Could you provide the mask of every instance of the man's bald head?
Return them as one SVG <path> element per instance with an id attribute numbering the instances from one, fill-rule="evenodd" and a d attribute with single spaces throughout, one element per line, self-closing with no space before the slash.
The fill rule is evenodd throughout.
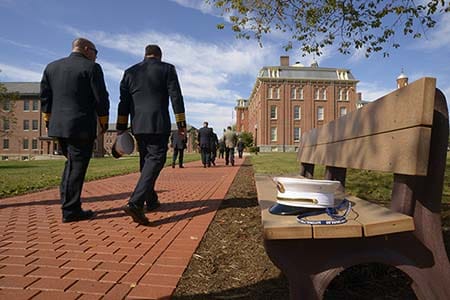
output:
<path id="1" fill-rule="evenodd" d="M 87 39 L 83 38 L 76 38 L 72 43 L 72 51 L 81 53 L 87 58 L 91 60 L 96 61 L 95 60 L 97 56 L 97 50 L 95 46 L 92 42 Z"/>

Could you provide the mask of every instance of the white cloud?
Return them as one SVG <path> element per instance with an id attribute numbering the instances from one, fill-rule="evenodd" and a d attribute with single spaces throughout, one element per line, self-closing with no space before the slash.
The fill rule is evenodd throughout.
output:
<path id="1" fill-rule="evenodd" d="M 116 64 L 103 60 L 98 60 L 98 62 L 102 67 L 105 77 L 109 77 L 109 78 L 118 82 L 122 79 L 123 75 L 123 71 L 125 70 L 125 67 L 120 66 Z"/>
<path id="2" fill-rule="evenodd" d="M 227 127 L 227 126 L 231 125 L 232 117 L 234 110 L 233 106 L 225 106 L 220 104 L 205 102 L 189 102 L 189 100 L 186 104 L 186 114 L 187 122 L 195 127 L 199 128 L 204 121 L 209 121 L 209 127 L 215 128 L 213 129 L 218 135 L 220 137 L 222 133 L 222 129 Z"/>
<path id="3" fill-rule="evenodd" d="M 433 29 L 429 29 L 431 33 L 427 34 L 415 44 L 417 48 L 424 49 L 450 48 L 450 14 L 446 13 L 441 17 L 441 19 L 437 21 L 436 27 Z"/>
<path id="4" fill-rule="evenodd" d="M 375 82 L 359 82 L 358 85 L 357 91 L 362 93 L 362 100 L 367 101 L 373 101 L 391 92 L 395 88 L 389 89 L 379 83 Z"/>
<path id="5" fill-rule="evenodd" d="M 217 16 L 217 14 L 213 12 L 215 11 L 215 10 L 213 6 L 207 3 L 203 0 L 170 0 L 173 2 L 185 7 L 195 9 L 201 11 L 202 13 L 209 14 Z"/>
<path id="6" fill-rule="evenodd" d="M 160 45 L 163 51 L 163 60 L 175 65 L 179 74 L 181 84 L 185 97 L 208 100 L 213 102 L 220 101 L 226 101 L 233 104 L 237 97 L 241 97 L 240 93 L 229 88 L 235 75 L 243 76 L 252 82 L 259 70 L 270 55 L 273 48 L 269 46 L 261 48 L 255 43 L 247 43 L 237 40 L 230 44 L 216 44 L 203 42 L 177 34 L 168 34 L 152 31 L 130 34 L 111 34 L 99 31 L 83 32 L 73 28 L 67 28 L 73 35 L 84 36 L 93 40 L 97 45 L 119 51 L 141 59 L 144 53 L 145 46 L 150 43 L 155 43 Z M 117 76 L 118 71 L 113 69 Z M 105 65 L 105 75 L 107 67 Z"/>
<path id="7" fill-rule="evenodd" d="M 55 52 L 39 47 L 19 42 L 1 37 L 0 38 L 0 42 L 8 44 L 24 49 L 28 51 L 33 52 L 33 54 L 38 54 L 46 56 L 55 56 L 56 54 Z"/>
<path id="8" fill-rule="evenodd" d="M 42 77 L 42 73 L 40 72 L 31 71 L 31 70 L 5 64 L 4 64 L 0 62 L 0 79 L 3 81 L 10 81 L 29 82 L 29 81 L 33 82 L 40 81 Z"/>

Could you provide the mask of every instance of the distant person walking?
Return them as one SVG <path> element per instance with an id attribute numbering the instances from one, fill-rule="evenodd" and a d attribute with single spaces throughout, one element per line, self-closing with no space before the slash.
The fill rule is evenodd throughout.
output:
<path id="1" fill-rule="evenodd" d="M 202 163 L 204 167 L 204 168 L 212 166 L 211 165 L 211 152 L 210 147 L 211 143 L 212 135 L 213 132 L 211 128 L 208 127 L 208 122 L 205 121 L 202 128 L 198 130 L 198 139 L 200 150 Z"/>
<path id="2" fill-rule="evenodd" d="M 239 138 L 237 143 L 238 157 L 241 159 L 243 156 L 243 152 L 245 148 L 245 145 L 241 138 Z"/>
<path id="3" fill-rule="evenodd" d="M 218 147 L 219 153 L 219 158 L 224 158 L 225 148 L 225 144 L 223 136 L 219 141 Z"/>
<path id="4" fill-rule="evenodd" d="M 217 134 L 213 132 L 212 131 L 211 140 L 210 148 L 211 158 L 211 162 L 214 167 L 215 165 L 215 160 L 217 155 L 218 139 Z M 213 130 L 212 127 L 211 129 Z"/>
<path id="5" fill-rule="evenodd" d="M 62 208 L 62 223 L 71 222 L 94 218 L 95 213 L 91 210 L 82 210 L 80 197 L 87 169 L 92 156 L 94 141 L 97 135 L 97 121 L 101 128 L 100 134 L 104 133 L 108 128 L 109 109 L 110 105 L 108 92 L 105 85 L 103 73 L 101 66 L 95 62 L 97 55 L 97 49 L 91 41 L 83 38 L 76 38 L 72 44 L 72 53 L 67 57 L 48 64 L 44 71 L 40 86 L 41 108 L 45 125 L 48 130 L 48 136 L 57 138 L 58 142 L 61 147 L 63 155 L 67 158 L 61 180 L 60 189 Z"/>
<path id="6" fill-rule="evenodd" d="M 184 152 L 185 148 L 186 150 L 187 136 L 185 135 L 183 136 L 179 135 L 178 131 L 173 131 L 170 137 L 170 143 L 173 150 L 172 168 L 175 168 L 176 162 L 178 156 L 178 163 L 180 168 L 184 168 L 183 164 Z"/>
<path id="7" fill-rule="evenodd" d="M 226 148 L 225 149 L 225 161 L 228 166 L 230 162 L 233 167 L 235 162 L 234 157 L 234 149 L 236 145 L 237 140 L 237 136 L 235 132 L 232 130 L 231 126 L 228 126 L 227 129 L 224 134 L 224 140 Z"/>
<path id="8" fill-rule="evenodd" d="M 171 132 L 171 124 L 169 112 L 169 96 L 171 101 L 176 120 L 179 135 L 184 138 L 186 134 L 186 126 L 184 102 L 175 67 L 168 63 L 161 61 L 162 51 L 158 45 L 148 45 L 145 49 L 144 60 L 127 69 L 120 84 L 120 99 L 118 110 L 117 130 L 121 133 L 127 129 L 128 115 L 131 115 L 131 129 L 137 141 L 140 159 L 140 167 L 141 175 L 127 205 L 123 207 L 124 212 L 132 217 L 134 222 L 144 225 L 150 224 L 144 213 L 144 203 L 148 211 L 154 210 L 160 205 L 157 194 L 154 189 L 156 181 L 166 161 L 169 137 Z"/>

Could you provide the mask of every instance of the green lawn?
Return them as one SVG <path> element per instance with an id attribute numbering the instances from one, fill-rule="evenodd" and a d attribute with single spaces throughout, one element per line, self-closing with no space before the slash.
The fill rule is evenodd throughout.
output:
<path id="1" fill-rule="evenodd" d="M 349 169 L 347 172 L 346 187 L 346 191 L 351 194 L 364 199 L 380 202 L 386 202 L 390 201 L 393 178 L 392 174 L 370 171 Z M 252 155 L 251 158 L 255 173 L 261 174 L 282 175 L 295 175 L 299 174 L 299 165 L 296 159 L 296 153 L 260 153 L 257 155 Z M 446 203 L 450 203 L 450 154 L 447 158 L 446 170 L 444 182 L 444 188 L 442 202 Z M 321 179 L 324 175 L 324 166 L 316 166 L 314 174 L 316 179 Z"/>
<path id="2" fill-rule="evenodd" d="M 35 161 L 31 160 L 29 161 L 0 161 L 0 198 L 27 193 L 57 186 L 59 185 L 65 160 L 43 160 Z M 136 156 L 129 156 L 118 159 L 111 158 L 93 158 L 90 163 L 86 177 L 87 181 L 140 171 L 139 170 L 139 158 Z M 201 159 L 199 154 L 185 154 L 184 162 L 187 162 Z M 167 158 L 166 166 L 171 163 L 171 156 Z"/>

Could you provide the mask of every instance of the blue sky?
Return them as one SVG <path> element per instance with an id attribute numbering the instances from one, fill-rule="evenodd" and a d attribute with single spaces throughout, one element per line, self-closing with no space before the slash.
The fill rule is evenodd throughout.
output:
<path id="1" fill-rule="evenodd" d="M 132 0 L 128 1 L 86 0 L 71 1 L 63 0 L 0 0 L 0 81 L 40 81 L 42 72 L 47 63 L 70 54 L 72 40 L 80 35 L 95 42 L 99 52 L 97 62 L 102 65 L 111 101 L 110 121 L 116 122 L 119 85 L 124 69 L 142 60 L 145 45 L 152 43 L 159 44 L 163 51 L 163 60 L 176 66 L 185 100 L 187 122 L 199 128 L 205 119 L 218 131 L 234 122 L 233 113 L 236 99 L 249 97 L 259 69 L 264 66 L 279 65 L 279 55 L 289 55 L 291 64 L 298 61 L 307 66 L 311 63 L 313 57 L 303 57 L 296 51 L 285 52 L 282 47 L 284 35 L 276 34 L 263 38 L 264 47 L 260 48 L 255 40 L 237 40 L 229 30 L 216 30 L 216 24 L 225 21 L 215 10 L 205 5 L 202 0 Z M 400 49 L 392 49 L 390 58 L 383 58 L 380 53 L 368 59 L 360 52 L 347 56 L 339 55 L 335 48 L 328 48 L 322 57 L 315 57 L 321 67 L 350 68 L 354 76 L 360 81 L 356 89 L 363 94 L 363 100 L 374 100 L 396 88 L 395 80 L 403 68 L 410 82 L 424 76 L 436 77 L 438 87 L 450 98 L 450 13 L 440 18 L 436 28 L 426 33 L 426 40 L 403 40 L 399 35 Z"/>

